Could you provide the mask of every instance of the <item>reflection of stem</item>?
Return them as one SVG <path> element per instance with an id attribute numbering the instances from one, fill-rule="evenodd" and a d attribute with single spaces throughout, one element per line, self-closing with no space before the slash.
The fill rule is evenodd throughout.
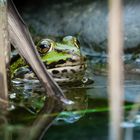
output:
<path id="1" fill-rule="evenodd" d="M 127 119 L 128 123 L 133 123 L 134 118 L 138 112 L 138 111 L 140 107 L 140 97 L 139 95 L 136 99 L 135 103 L 136 102 L 134 105 L 133 105 L 128 117 L 127 116 L 128 121 Z M 126 127 L 125 138 L 125 140 L 132 140 L 133 138 L 133 127 Z"/>
<path id="2" fill-rule="evenodd" d="M 3 139 L 6 140 L 11 140 L 11 132 L 7 131 L 8 121 L 5 116 L 1 114 L 0 117 L 0 127 L 3 133 Z"/>
<path id="3" fill-rule="evenodd" d="M 42 109 L 38 115 L 37 119 L 36 119 L 31 127 L 30 132 L 29 132 L 23 136 L 25 137 L 21 136 L 21 140 L 24 140 L 28 138 L 30 140 L 41 140 L 48 129 L 52 123 L 55 118 L 56 118 L 60 111 L 61 112 L 63 110 L 62 106 L 62 102 L 59 101 L 53 98 L 47 98 L 44 105 Z"/>
<path id="4" fill-rule="evenodd" d="M 136 101 L 134 102 L 136 102 L 133 106 L 130 112 L 128 117 L 128 121 L 132 121 L 136 115 L 140 107 L 140 94 L 136 99 Z"/>

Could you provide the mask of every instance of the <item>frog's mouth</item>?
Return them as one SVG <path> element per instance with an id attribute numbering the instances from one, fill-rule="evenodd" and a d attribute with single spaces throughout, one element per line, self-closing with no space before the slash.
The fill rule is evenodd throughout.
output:
<path id="1" fill-rule="evenodd" d="M 46 65 L 48 72 L 52 75 L 56 82 L 63 84 L 63 83 L 74 82 L 81 81 L 84 76 L 86 67 L 85 61 L 86 63 L 86 58 L 82 56 L 83 57 L 75 56 L 77 55 L 72 55 L 72 58 L 68 58 L 68 59 L 64 61 L 65 60 L 60 60 L 56 63 L 54 62 L 48 65 Z"/>
<path id="2" fill-rule="evenodd" d="M 63 63 L 56 63 L 54 67 L 54 62 L 53 65 L 49 65 L 49 67 L 46 66 L 48 71 L 52 76 L 56 82 L 61 85 L 66 84 L 71 82 L 72 83 L 79 82 L 77 81 L 82 81 L 83 78 L 85 74 L 86 66 L 85 59 L 81 58 L 78 59 L 80 60 L 73 62 L 75 61 L 67 61 Z M 22 67 L 16 72 L 14 77 L 16 78 L 25 79 L 22 81 L 31 80 L 36 80 L 36 76 L 35 75 L 29 68 L 30 67 Z"/>
<path id="3" fill-rule="evenodd" d="M 69 65 L 61 67 L 51 68 L 52 69 L 47 69 L 48 71 L 52 76 L 56 82 L 60 85 L 64 85 L 70 83 L 78 83 L 82 81 L 85 74 L 86 66 L 86 64 L 84 63 L 80 63 L 76 65 Z M 34 80 L 36 81 L 37 79 L 34 73 L 27 67 L 28 68 L 24 67 L 21 67 L 14 77 L 15 77 L 15 81 L 16 79 L 19 80 L 19 78 L 21 83 L 23 81 L 21 80 L 22 78 L 24 83 L 25 82 Z"/>
<path id="4" fill-rule="evenodd" d="M 62 67 L 60 67 L 49 69 L 48 70 L 55 80 L 57 82 L 60 84 L 71 82 L 81 81 L 84 76 L 85 72 L 86 66 L 83 62 L 82 64 L 72 65 L 71 66 L 69 65 Z"/>

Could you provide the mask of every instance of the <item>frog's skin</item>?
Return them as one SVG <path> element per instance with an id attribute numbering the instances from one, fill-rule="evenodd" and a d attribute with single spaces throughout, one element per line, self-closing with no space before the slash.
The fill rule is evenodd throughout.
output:
<path id="1" fill-rule="evenodd" d="M 85 64 L 85 57 L 81 55 L 79 43 L 77 39 L 75 37 L 71 36 L 67 36 L 63 38 L 61 43 L 55 42 L 53 40 L 49 39 L 44 39 L 37 44 L 37 50 L 39 51 L 41 58 L 45 65 L 47 69 L 53 77 L 55 81 L 61 84 L 62 83 L 75 82 L 82 81 L 83 77 L 84 77 L 86 65 Z M 21 77 L 18 75 L 23 75 L 21 71 L 23 71 L 24 75 L 24 79 L 34 79 L 35 77 L 34 73 L 32 72 L 31 71 L 27 65 L 26 65 L 22 59 L 18 59 L 17 62 L 12 64 L 11 66 L 11 70 L 13 74 L 13 78 L 17 78 Z"/>

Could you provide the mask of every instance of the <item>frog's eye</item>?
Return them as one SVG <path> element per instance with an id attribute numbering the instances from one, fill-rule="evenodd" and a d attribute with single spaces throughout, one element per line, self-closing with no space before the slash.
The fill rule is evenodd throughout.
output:
<path id="1" fill-rule="evenodd" d="M 38 50 L 40 54 L 46 54 L 46 53 L 51 51 L 52 49 L 52 47 L 54 43 L 54 41 L 49 39 L 46 39 L 42 40 L 42 41 L 38 43 L 37 47 L 37 51 Z"/>
<path id="2" fill-rule="evenodd" d="M 77 39 L 76 37 L 71 36 L 67 36 L 63 38 L 63 42 L 66 44 L 73 45 L 77 47 L 78 49 L 80 47 L 80 43 Z"/>
<path id="3" fill-rule="evenodd" d="M 74 45 L 78 48 L 80 48 L 80 43 L 78 39 L 74 38 Z"/>

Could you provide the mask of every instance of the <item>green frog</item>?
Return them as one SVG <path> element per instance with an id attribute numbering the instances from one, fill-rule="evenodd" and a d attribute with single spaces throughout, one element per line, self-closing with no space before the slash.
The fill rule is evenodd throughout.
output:
<path id="1" fill-rule="evenodd" d="M 85 60 L 86 60 L 85 56 L 82 55 L 80 51 L 80 46 L 79 42 L 76 37 L 71 36 L 67 36 L 62 39 L 61 43 L 53 41 L 53 40 L 47 38 L 40 41 L 37 45 L 37 49 L 41 57 L 41 59 L 45 65 L 48 71 L 53 77 L 56 82 L 58 82 L 58 84 L 65 84 L 71 82 L 73 83 L 74 82 L 82 81 L 84 77 L 85 73 L 86 65 Z M 21 58 L 12 64 L 11 65 L 11 69 L 12 77 L 13 79 L 17 78 L 24 79 L 35 79 L 36 77 L 35 75 L 30 68 L 24 61 L 22 58 Z"/>

